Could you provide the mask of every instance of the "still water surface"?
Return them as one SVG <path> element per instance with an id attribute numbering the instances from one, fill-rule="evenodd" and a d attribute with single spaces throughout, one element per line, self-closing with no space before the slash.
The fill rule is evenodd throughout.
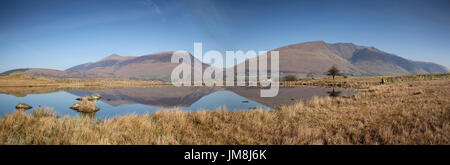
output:
<path id="1" fill-rule="evenodd" d="M 35 107 L 50 107 L 61 116 L 69 115 L 76 116 L 80 113 L 68 108 L 73 104 L 78 102 L 76 98 L 97 93 L 101 94 L 103 98 L 97 102 L 97 106 L 101 109 L 96 114 L 97 118 L 101 119 L 105 119 L 128 114 L 150 114 L 157 110 L 173 109 L 176 108 L 187 111 L 212 110 L 220 107 L 224 107 L 229 111 L 233 111 L 253 109 L 259 107 L 263 109 L 272 110 L 279 106 L 292 104 L 299 101 L 304 101 L 316 96 L 320 97 L 331 96 L 337 97 L 350 95 L 356 92 L 351 90 L 325 88 L 311 87 L 281 87 L 278 96 L 270 98 L 265 98 L 259 97 L 261 88 L 241 87 L 232 87 L 228 88 L 222 87 L 182 87 L 164 86 L 162 87 L 137 87 L 116 89 L 90 90 L 50 90 L 46 92 L 31 92 L 23 94 L 7 93 L 0 93 L 0 116 L 13 112 L 16 104 L 22 102 Z M 31 109 L 25 112 L 29 113 L 34 110 Z"/>

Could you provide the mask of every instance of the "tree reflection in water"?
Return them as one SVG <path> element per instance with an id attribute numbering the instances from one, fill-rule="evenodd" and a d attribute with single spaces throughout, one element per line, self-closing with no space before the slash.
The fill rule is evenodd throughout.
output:
<path id="1" fill-rule="evenodd" d="M 333 91 L 329 91 L 327 92 L 330 97 L 336 97 L 340 96 L 341 92 L 342 91 L 335 91 L 334 87 L 332 90 Z"/>

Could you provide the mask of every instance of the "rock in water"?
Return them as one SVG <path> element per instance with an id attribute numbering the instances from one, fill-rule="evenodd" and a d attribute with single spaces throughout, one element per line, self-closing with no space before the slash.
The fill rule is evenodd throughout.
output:
<path id="1" fill-rule="evenodd" d="M 99 100 L 103 97 L 99 94 L 97 93 L 95 94 L 94 94 L 90 96 L 86 96 L 78 98 L 75 99 L 80 101 L 84 100 L 82 99 L 85 98 L 89 101 Z"/>
<path id="2" fill-rule="evenodd" d="M 94 94 L 89 97 L 94 100 L 99 100 L 103 97 L 99 94 L 97 93 Z"/>
<path id="3" fill-rule="evenodd" d="M 81 101 L 84 99 L 88 99 L 89 101 L 89 96 L 85 96 L 77 98 L 76 99 L 76 100 Z"/>
<path id="4" fill-rule="evenodd" d="M 76 103 L 71 106 L 70 109 L 76 110 L 78 112 L 86 112 L 84 113 L 96 112 L 100 110 L 101 109 L 96 106 L 96 100 L 90 101 L 88 101 L 88 97 L 81 97 L 81 101 L 82 100 L 80 103 Z"/>
<path id="5" fill-rule="evenodd" d="M 32 108 L 32 107 L 24 103 L 19 103 L 16 105 L 16 109 L 19 110 L 27 110 Z"/>
<path id="6" fill-rule="evenodd" d="M 80 108 L 80 103 L 76 103 L 74 104 L 69 108 L 75 110 L 79 110 Z"/>

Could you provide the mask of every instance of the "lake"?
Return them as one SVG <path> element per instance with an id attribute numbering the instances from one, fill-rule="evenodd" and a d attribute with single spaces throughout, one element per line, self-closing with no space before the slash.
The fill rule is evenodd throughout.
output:
<path id="1" fill-rule="evenodd" d="M 98 93 L 102 95 L 102 99 L 97 102 L 97 106 L 101 109 L 96 114 L 97 118 L 102 119 L 106 119 L 121 115 L 132 114 L 150 114 L 158 110 L 164 110 L 177 108 L 181 110 L 191 111 L 206 110 L 213 110 L 219 107 L 223 107 L 230 111 L 235 111 L 253 109 L 260 107 L 266 110 L 272 110 L 282 105 L 288 105 L 300 101 L 304 101 L 310 99 L 315 96 L 321 97 L 330 96 L 336 97 L 353 95 L 356 91 L 351 90 L 311 87 L 280 87 L 277 97 L 267 98 L 260 97 L 260 93 L 261 88 L 257 87 L 184 87 L 162 86 L 160 87 L 137 87 L 114 89 L 67 89 L 63 90 L 44 88 L 35 89 L 31 88 L 10 89 L 4 88 L 0 90 L 0 116 L 11 113 L 15 110 L 15 105 L 20 102 L 26 103 L 34 108 L 39 107 L 50 107 L 61 116 L 69 115 L 74 116 L 79 115 L 79 113 L 68 108 L 73 104 L 78 102 L 76 98 L 93 94 Z M 25 112 L 29 113 L 34 110 L 31 109 Z"/>

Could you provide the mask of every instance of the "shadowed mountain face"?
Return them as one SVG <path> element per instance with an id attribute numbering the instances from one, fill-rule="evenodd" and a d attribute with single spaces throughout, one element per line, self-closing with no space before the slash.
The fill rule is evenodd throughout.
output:
<path id="1" fill-rule="evenodd" d="M 174 52 L 162 52 L 153 54 L 136 57 L 132 56 L 124 57 L 116 55 L 112 55 L 105 58 L 97 62 L 93 63 L 88 63 L 75 66 L 66 70 L 67 72 L 74 71 L 97 74 L 109 74 L 114 75 L 118 77 L 142 80 L 156 80 L 169 81 L 172 71 L 180 63 L 171 63 L 171 58 Z M 191 60 L 191 64 L 194 65 L 194 60 L 200 61 L 189 54 Z M 203 63 L 203 68 L 210 66 Z"/>
<path id="2" fill-rule="evenodd" d="M 166 86 L 162 87 L 142 87 L 130 88 L 114 89 L 102 90 L 78 91 L 76 90 L 67 92 L 79 96 L 86 96 L 91 95 L 95 93 L 99 93 L 102 97 L 102 101 L 106 103 L 111 105 L 116 106 L 123 104 L 141 104 L 153 106 L 166 107 L 188 107 L 201 98 L 207 95 L 224 89 L 219 87 L 193 87 L 191 88 L 187 87 L 183 87 Z"/>
<path id="3" fill-rule="evenodd" d="M 419 74 L 428 73 L 418 65 L 417 65 L 412 61 L 393 55 L 383 52 L 366 48 L 355 51 L 351 59 L 350 58 L 351 63 L 360 68 L 366 72 L 378 75 L 399 74 L 406 74 L 410 73 L 415 74 Z"/>
<path id="4" fill-rule="evenodd" d="M 420 66 L 421 68 L 430 73 L 444 73 L 449 72 L 448 68 L 445 67 L 441 65 L 429 62 L 424 62 L 416 61 L 415 64 Z"/>
<path id="5" fill-rule="evenodd" d="M 449 72 L 447 68 L 438 64 L 423 62 L 418 62 L 410 60 L 391 54 L 379 50 L 373 47 L 360 46 L 350 43 L 341 43 L 329 44 L 322 41 L 315 41 L 291 45 L 275 49 L 273 51 L 279 51 L 279 64 L 281 73 L 307 73 L 324 74 L 331 66 L 335 65 L 343 73 L 351 75 L 385 75 L 408 74 L 437 73 L 444 73 Z M 248 60 L 238 65 L 246 65 L 248 68 Z M 268 66 L 270 66 L 270 52 L 268 55 Z"/>

